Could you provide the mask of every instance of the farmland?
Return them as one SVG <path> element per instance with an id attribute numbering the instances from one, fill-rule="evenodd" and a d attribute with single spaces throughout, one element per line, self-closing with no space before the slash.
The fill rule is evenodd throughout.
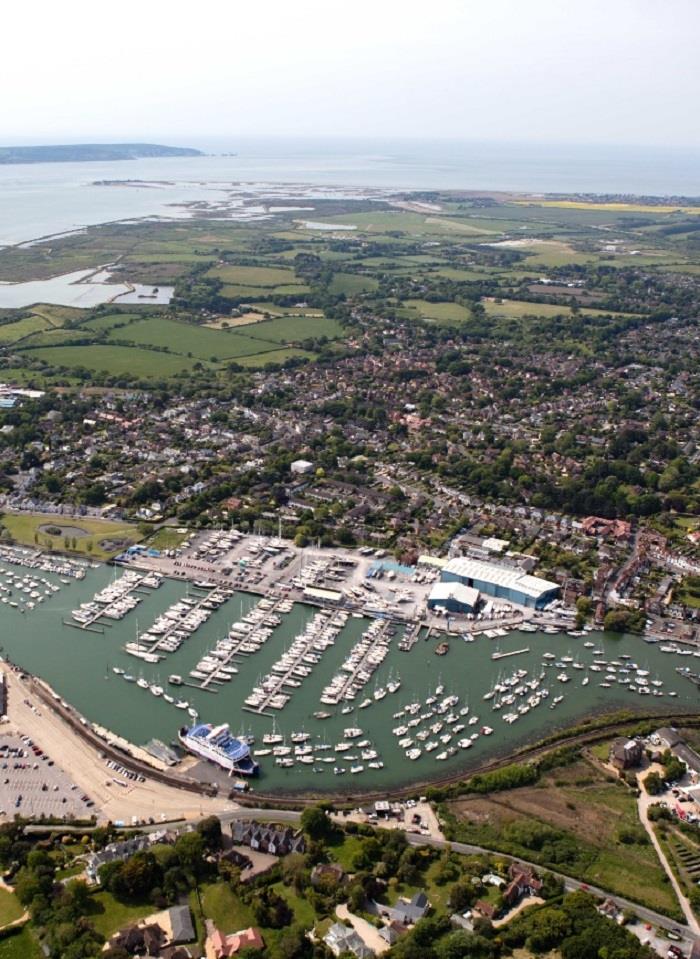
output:
<path id="1" fill-rule="evenodd" d="M 129 375 L 147 379 L 167 378 L 191 369 L 195 360 L 176 355 L 144 349 L 136 349 L 115 345 L 111 346 L 96 344 L 78 347 L 64 346 L 39 348 L 31 351 L 31 358 L 40 360 L 52 368 L 83 369 L 115 375 Z"/>
<path id="2" fill-rule="evenodd" d="M 117 261 L 115 278 L 135 282 L 172 283 L 177 295 L 170 307 L 114 306 L 85 310 L 39 305 L 9 314 L 0 329 L 0 350 L 15 352 L 13 362 L 21 377 L 87 377 L 130 379 L 150 383 L 179 376 L 212 377 L 233 363 L 252 369 L 296 359 L 314 360 L 323 345 L 347 338 L 347 318 L 358 303 L 365 311 L 382 313 L 385 303 L 400 321 L 441 328 L 460 327 L 494 336 L 537 336 L 544 323 L 563 331 L 557 319 L 635 318 L 600 293 L 571 307 L 579 289 L 566 272 L 642 267 L 659 273 L 673 269 L 692 277 L 697 265 L 684 247 L 695 235 L 685 208 L 668 209 L 651 204 L 599 204 L 517 198 L 472 206 L 469 199 L 455 195 L 418 209 L 414 203 L 316 200 L 308 221 L 331 229 L 313 229 L 293 211 L 263 222 L 209 221 L 205 218 L 169 223 L 108 224 L 46 244 L 0 251 L 0 279 L 43 278 L 97 264 Z M 551 294 L 528 288 L 548 272 L 555 276 Z M 648 217 L 630 240 L 624 230 L 630 216 Z M 614 249 L 601 229 L 616 231 Z M 533 292 L 547 303 L 531 302 Z"/>

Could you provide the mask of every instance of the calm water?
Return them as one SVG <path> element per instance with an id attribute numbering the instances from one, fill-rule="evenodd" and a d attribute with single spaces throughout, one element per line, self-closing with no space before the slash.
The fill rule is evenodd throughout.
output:
<path id="1" fill-rule="evenodd" d="M 432 643 L 419 642 L 409 654 L 393 649 L 376 675 L 381 684 L 392 670 L 401 674 L 403 688 L 366 709 L 324 721 L 313 720 L 321 691 L 337 670 L 366 623 L 353 618 L 276 719 L 281 732 L 287 734 L 302 727 L 332 744 L 342 741 L 343 728 L 358 724 L 379 752 L 386 768 L 356 775 L 334 776 L 332 764 L 318 764 L 323 771 L 313 775 L 311 766 L 299 766 L 286 770 L 275 766 L 273 757 L 263 757 L 260 788 L 356 790 L 418 782 L 467 767 L 566 725 L 582 715 L 622 705 L 643 709 L 698 708 L 697 689 L 673 671 L 680 664 L 697 668 L 698 659 L 666 655 L 635 637 L 592 637 L 610 660 L 626 652 L 679 693 L 677 699 L 640 697 L 621 688 L 605 690 L 596 685 L 604 675 L 592 672 L 590 686 L 581 687 L 582 672 L 570 670 L 571 681 L 565 686 L 555 681 L 556 669 L 547 670 L 546 682 L 553 696 L 563 692 L 566 698 L 554 712 L 545 703 L 509 727 L 482 697 L 500 673 L 528 667 L 530 677 L 540 673 L 542 652 L 579 654 L 582 661 L 591 662 L 594 654 L 573 637 L 518 633 L 498 641 L 502 650 L 530 647 L 533 652 L 493 663 L 490 656 L 498 644 L 485 638 L 469 644 L 453 639 L 447 657 L 436 657 Z M 134 639 L 138 622 L 141 631 L 187 590 L 183 584 L 168 580 L 141 603 L 137 609 L 99 635 L 61 625 L 75 607 L 112 579 L 112 569 L 91 570 L 83 582 L 73 582 L 26 614 L 0 604 L 0 624 L 5 655 L 44 679 L 87 717 L 142 745 L 154 736 L 170 742 L 187 714 L 112 673 L 111 666 L 120 665 L 151 680 L 164 680 L 173 672 L 186 676 L 204 652 L 258 600 L 242 593 L 225 604 L 175 653 L 155 667 L 144 664 L 120 651 L 125 642 Z M 487 724 L 495 729 L 492 737 L 480 737 L 469 751 L 441 763 L 434 758 L 442 747 L 414 762 L 406 759 L 391 730 L 400 723 L 391 716 L 412 699 L 425 699 L 440 680 L 480 717 L 479 725 L 468 727 L 455 740 Z M 202 721 L 228 721 L 233 731 L 253 730 L 258 745 L 273 721 L 243 711 L 240 706 L 261 674 L 265 674 L 316 610 L 299 605 L 284 620 L 261 650 L 241 663 L 239 674 L 216 694 L 185 688 L 179 690 L 198 710 Z M 339 765 L 352 765 L 339 755 Z"/>
<path id="2" fill-rule="evenodd" d="M 550 192 L 608 192 L 653 195 L 700 195 L 700 152 L 629 147 L 577 146 L 396 140 L 246 139 L 231 141 L 171 141 L 176 145 L 192 145 L 213 154 L 234 152 L 238 155 L 151 159 L 106 163 L 74 163 L 0 166 L 0 244 L 15 243 L 108 221 L 155 215 L 179 215 L 175 205 L 194 200 L 220 200 L 222 189 L 231 182 L 302 183 L 323 186 L 351 186 L 387 189 L 463 189 Z M 170 181 L 155 187 L 112 187 L 92 185 L 95 180 Z"/>
<path id="3" fill-rule="evenodd" d="M 87 280 L 94 271 L 88 270 L 66 274 L 48 279 L 14 283 L 0 283 L 0 308 L 19 309 L 38 303 L 71 306 L 81 308 L 89 308 L 103 303 L 112 302 L 119 304 L 135 303 L 152 305 L 169 303 L 174 291 L 174 287 L 158 287 L 158 292 L 154 294 L 155 287 L 132 283 L 132 289 L 124 283 L 108 283 L 108 274 L 101 274 L 99 283 Z"/>

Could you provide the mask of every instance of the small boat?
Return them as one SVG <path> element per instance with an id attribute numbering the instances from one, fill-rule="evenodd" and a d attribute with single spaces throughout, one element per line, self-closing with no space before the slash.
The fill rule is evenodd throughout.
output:
<path id="1" fill-rule="evenodd" d="M 181 699 L 175 702 L 175 704 L 176 708 L 181 709 L 188 709 L 190 704 L 186 701 Z"/>
<path id="2" fill-rule="evenodd" d="M 112 668 L 113 673 L 117 675 L 123 675 L 125 674 L 125 670 L 120 667 L 116 666 Z"/>

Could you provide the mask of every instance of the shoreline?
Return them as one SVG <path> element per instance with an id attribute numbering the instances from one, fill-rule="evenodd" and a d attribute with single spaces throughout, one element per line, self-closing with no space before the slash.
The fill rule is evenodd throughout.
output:
<path id="1" fill-rule="evenodd" d="M 530 761 L 552 750 L 574 745 L 586 745 L 607 739 L 616 731 L 645 722 L 700 727 L 700 712 L 647 712 L 625 717 L 611 713 L 609 721 L 590 729 L 580 729 L 589 719 L 569 728 L 580 730 L 571 734 L 564 728 L 549 741 L 542 740 L 493 757 L 485 761 L 438 778 L 431 778 L 392 788 L 362 790 L 356 788 L 347 793 L 331 790 L 304 792 L 264 792 L 234 793 L 232 785 L 229 795 L 223 795 L 219 786 L 194 780 L 154 765 L 154 758 L 126 739 L 87 721 L 69 704 L 66 708 L 48 683 L 9 663 L 10 669 L 9 702 L 13 702 L 12 686 L 16 683 L 22 689 L 34 694 L 87 749 L 93 751 L 92 760 L 102 762 L 104 757 L 113 759 L 132 771 L 143 775 L 157 785 L 198 797 L 197 803 L 215 804 L 217 810 L 265 806 L 275 809 L 309 805 L 326 800 L 344 805 L 387 798 L 395 800 L 410 797 L 427 790 L 445 788 L 480 774 L 496 770 L 512 763 Z M 9 708 L 8 717 L 22 733 L 22 727 L 11 714 L 14 710 Z M 75 771 L 68 763 L 64 771 L 74 777 Z M 185 813 L 170 818 L 176 819 L 194 818 Z M 61 747 L 53 751 L 61 764 Z M 103 739 L 98 730 L 108 734 L 110 739 Z M 41 742 L 41 731 L 35 734 Z"/>

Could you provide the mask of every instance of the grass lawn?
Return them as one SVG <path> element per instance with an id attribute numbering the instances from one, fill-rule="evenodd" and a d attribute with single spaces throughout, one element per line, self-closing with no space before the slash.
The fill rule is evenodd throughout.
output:
<path id="1" fill-rule="evenodd" d="M 43 959 L 43 954 L 37 940 L 28 927 L 24 927 L 18 934 L 0 940 L 0 959 Z"/>
<path id="2" fill-rule="evenodd" d="M 97 931 L 108 938 L 125 925 L 136 922 L 157 911 L 155 907 L 150 903 L 131 904 L 118 901 L 110 892 L 100 891 L 93 894 L 92 899 L 92 905 L 88 917 Z"/>
<path id="3" fill-rule="evenodd" d="M 0 927 L 4 926 L 20 918 L 24 911 L 22 906 L 14 894 L 3 888 L 0 888 Z"/>
<path id="4" fill-rule="evenodd" d="M 225 935 L 256 924 L 252 911 L 248 906 L 240 900 L 228 885 L 224 883 L 214 883 L 200 887 L 202 905 L 205 918 L 211 919 Z M 199 912 L 195 894 L 193 891 L 190 895 L 190 905 L 194 914 L 199 917 Z"/>
<path id="5" fill-rule="evenodd" d="M 42 347 L 27 353 L 28 357 L 41 360 L 53 367 L 80 368 L 115 375 L 131 375 L 147 379 L 155 379 L 166 378 L 191 369 L 196 360 L 182 356 L 169 354 L 146 349 L 133 348 L 122 346 L 97 344 L 86 346 Z"/>
<path id="6" fill-rule="evenodd" d="M 120 523 L 114 523 L 107 520 L 88 518 L 67 519 L 50 514 L 12 514 L 8 513 L 3 515 L 1 522 L 16 542 L 23 545 L 49 547 L 50 541 L 57 550 L 90 556 L 95 559 L 106 559 L 118 551 L 107 552 L 100 547 L 99 542 L 108 539 L 127 539 L 133 542 L 140 540 L 141 536 L 136 526 Z M 62 525 L 75 527 L 85 531 L 87 535 L 76 537 L 75 550 L 65 546 L 63 536 L 53 536 L 39 529 L 43 526 L 54 526 L 61 529 Z M 91 543 L 93 548 L 88 548 Z"/>
<path id="7" fill-rule="evenodd" d="M 147 537 L 147 546 L 161 550 L 177 548 L 186 538 L 188 534 L 188 530 L 182 531 L 182 528 L 178 528 L 167 526 L 159 528 L 152 536 Z"/>
<path id="8" fill-rule="evenodd" d="M 274 287 L 296 283 L 296 275 L 293 270 L 284 268 L 253 266 L 226 266 L 224 267 L 216 267 L 210 270 L 207 275 L 216 277 L 226 284 L 259 287 Z"/>
<path id="9" fill-rule="evenodd" d="M 361 836 L 343 833 L 342 840 L 339 844 L 330 846 L 330 856 L 331 860 L 339 863 L 346 872 L 353 872 L 353 859 L 361 850 L 364 844 L 364 840 Z"/>
<path id="10" fill-rule="evenodd" d="M 456 323 L 463 322 L 469 319 L 471 314 L 467 308 L 453 302 L 440 302 L 434 303 L 423 300 L 409 300 L 404 301 L 404 307 L 419 317 L 441 323 Z"/>
<path id="11" fill-rule="evenodd" d="M 309 902 L 303 896 L 298 894 L 294 888 L 283 883 L 283 882 L 273 884 L 272 889 L 283 898 L 284 898 L 292 909 L 294 914 L 294 923 L 303 925 L 306 928 L 311 928 L 314 924 L 316 917 L 315 911 Z"/>

